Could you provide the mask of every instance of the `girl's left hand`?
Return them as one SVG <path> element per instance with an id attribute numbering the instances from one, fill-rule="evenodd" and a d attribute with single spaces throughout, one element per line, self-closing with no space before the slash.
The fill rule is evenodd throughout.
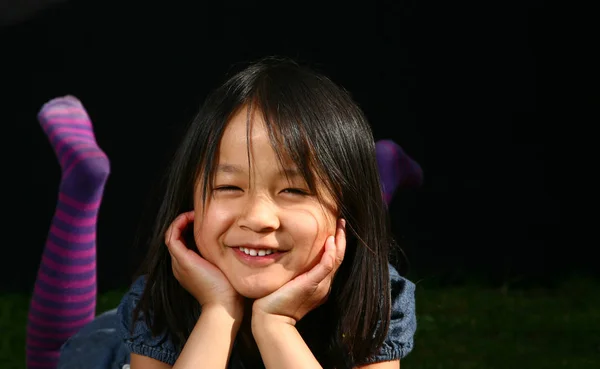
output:
<path id="1" fill-rule="evenodd" d="M 338 219 L 335 236 L 329 236 L 325 243 L 325 250 L 319 263 L 309 271 L 298 276 L 284 285 L 274 292 L 262 298 L 256 300 L 253 304 L 252 321 L 255 322 L 255 317 L 259 320 L 268 316 L 275 316 L 293 325 L 309 312 L 325 302 L 329 294 L 334 275 L 343 261 L 346 245 L 345 219 Z"/>

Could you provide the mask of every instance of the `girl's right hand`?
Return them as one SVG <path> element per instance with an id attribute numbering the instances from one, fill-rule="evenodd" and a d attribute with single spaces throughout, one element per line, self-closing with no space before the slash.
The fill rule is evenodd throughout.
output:
<path id="1" fill-rule="evenodd" d="M 241 319 L 243 314 L 243 297 L 237 293 L 223 273 L 214 265 L 186 246 L 184 242 L 183 233 L 188 226 L 192 226 L 194 219 L 194 212 L 190 211 L 179 215 L 171 224 L 165 235 L 165 242 L 171 256 L 174 276 L 179 282 L 200 304 L 205 309 L 216 307 L 224 308 L 232 317 Z"/>

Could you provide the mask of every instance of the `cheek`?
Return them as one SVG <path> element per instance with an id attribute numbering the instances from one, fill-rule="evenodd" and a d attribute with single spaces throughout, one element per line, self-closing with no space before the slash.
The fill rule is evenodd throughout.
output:
<path id="1" fill-rule="evenodd" d="M 221 206 L 217 203 L 212 203 L 204 212 L 201 210 L 196 212 L 194 223 L 194 237 L 198 249 L 204 257 L 210 260 L 211 256 L 220 250 L 222 244 L 222 240 L 225 234 L 234 222 L 235 218 L 234 214 L 225 207 Z"/>
<path id="2" fill-rule="evenodd" d="M 319 209 L 310 209 L 290 212 L 286 218 L 290 235 L 296 247 L 300 247 L 311 255 L 319 253 L 323 247 L 328 236 L 334 235 L 335 225 L 335 218 L 331 215 L 325 214 Z"/>
<path id="3" fill-rule="evenodd" d="M 203 217 L 196 214 L 194 221 L 194 240 L 197 248 L 200 252 L 203 257 L 208 258 L 205 235 L 206 235 L 205 229 L 210 228 L 204 221 Z"/>

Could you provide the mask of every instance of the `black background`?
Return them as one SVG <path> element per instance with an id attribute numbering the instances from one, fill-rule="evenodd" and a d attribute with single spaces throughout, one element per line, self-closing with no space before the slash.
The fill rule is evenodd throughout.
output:
<path id="1" fill-rule="evenodd" d="M 162 3 L 72 0 L 45 7 L 5 24 L 1 30 L 2 58 L 2 157 L 5 192 L 0 289 L 30 291 L 56 201 L 60 170 L 51 148 L 36 121 L 36 112 L 47 99 L 70 93 L 80 98 L 94 121 L 97 140 L 111 160 L 112 168 L 99 218 L 98 235 L 99 286 L 101 290 L 127 285 L 143 250 L 133 249 L 142 214 L 152 208 L 155 187 L 180 135 L 180 127 L 192 118 L 204 96 L 221 82 L 233 64 L 275 54 L 291 56 L 318 68 L 350 91 L 371 121 L 376 139 L 393 139 L 424 168 L 425 180 L 423 189 L 399 192 L 390 207 L 396 235 L 411 261 L 410 277 L 445 284 L 475 280 L 494 285 L 551 285 L 571 274 L 598 274 L 591 252 L 596 241 L 581 237 L 586 230 L 593 230 L 594 216 L 576 209 L 595 211 L 590 198 L 582 197 L 596 166 L 582 164 L 593 155 L 592 130 L 597 120 L 589 115 L 599 95 L 583 87 L 592 82 L 593 43 L 586 45 L 583 38 L 593 34 L 584 9 L 572 13 L 541 1 L 489 2 L 328 2 L 266 3 L 231 1 L 222 3 L 184 2 Z"/>

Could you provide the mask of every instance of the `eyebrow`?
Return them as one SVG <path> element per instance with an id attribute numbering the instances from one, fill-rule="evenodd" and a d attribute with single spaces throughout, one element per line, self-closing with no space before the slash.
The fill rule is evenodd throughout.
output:
<path id="1" fill-rule="evenodd" d="M 239 165 L 231 164 L 224 163 L 217 166 L 217 172 L 226 173 L 230 173 L 235 174 L 244 173 L 247 171 L 243 167 Z M 301 172 L 296 168 L 285 168 L 278 173 L 282 176 L 291 177 L 302 177 Z"/>
<path id="2" fill-rule="evenodd" d="M 228 164 L 219 164 L 217 167 L 217 172 L 232 173 L 241 173 L 245 172 L 243 168 L 242 167 L 238 165 Z"/>

